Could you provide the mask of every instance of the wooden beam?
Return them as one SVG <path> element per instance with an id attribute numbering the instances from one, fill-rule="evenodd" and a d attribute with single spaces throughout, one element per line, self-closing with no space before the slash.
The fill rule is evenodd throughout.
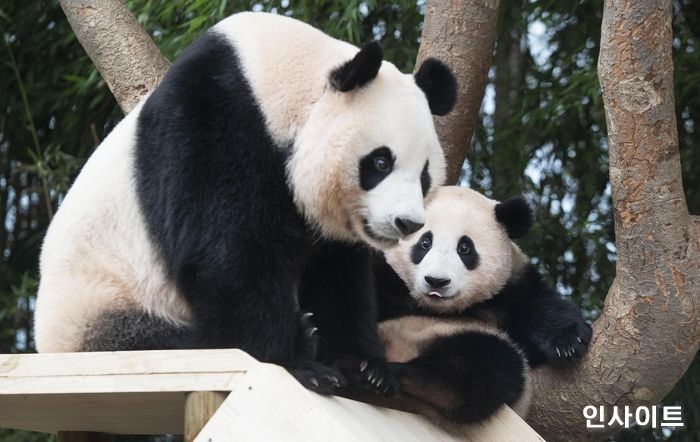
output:
<path id="1" fill-rule="evenodd" d="M 378 407 L 344 398 L 320 396 L 305 389 L 280 367 L 267 364 L 261 364 L 235 380 L 235 392 L 230 395 L 196 438 L 195 442 L 239 440 L 264 440 L 310 442 L 324 442 L 330 440 L 356 441 L 373 440 L 399 440 L 403 442 L 436 441 L 507 442 L 543 442 L 542 438 L 510 409 L 505 407 L 489 420 L 476 425 L 465 426 L 452 432 L 448 432 L 435 426 L 425 418 L 414 414 Z"/>
<path id="2" fill-rule="evenodd" d="M 192 442 L 201 431 L 222 404 L 229 394 L 224 392 L 200 391 L 202 392 L 192 392 L 187 394 L 185 402 L 184 421 L 184 438 L 185 442 Z"/>
<path id="3" fill-rule="evenodd" d="M 154 351 L 87 353 L 0 355 L 0 427 L 46 432 L 69 431 L 85 431 L 124 434 L 183 434 L 183 426 L 186 394 L 193 391 L 230 391 L 234 385 L 233 380 L 260 363 L 239 349 L 216 350 Z"/>

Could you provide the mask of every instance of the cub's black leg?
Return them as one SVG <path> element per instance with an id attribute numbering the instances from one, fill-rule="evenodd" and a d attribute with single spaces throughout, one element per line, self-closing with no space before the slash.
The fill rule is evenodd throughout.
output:
<path id="1" fill-rule="evenodd" d="M 507 332 L 524 351 L 532 368 L 544 363 L 577 359 L 586 353 L 592 334 L 590 325 L 586 323 L 580 308 L 570 300 L 564 299 L 544 281 L 538 271 L 532 266 L 528 266 L 522 276 L 515 282 L 509 283 L 501 294 L 493 301 L 503 306 L 508 312 L 509 321 L 505 327 Z"/>
<path id="2" fill-rule="evenodd" d="M 539 319 L 538 324 L 532 324 L 532 328 L 527 332 L 525 338 L 528 343 L 526 350 L 535 362 L 543 360 L 549 362 L 570 360 L 582 357 L 586 352 L 591 338 L 592 332 L 590 325 L 585 322 L 579 307 L 572 302 L 564 299 L 556 298 L 548 301 L 546 305 L 542 304 L 535 314 Z"/>
<path id="3" fill-rule="evenodd" d="M 466 331 L 450 336 L 437 338 L 424 349 L 419 356 L 405 363 L 397 363 L 391 364 L 401 380 L 401 395 L 420 401 L 431 411 L 455 423 L 464 424 L 479 421 L 488 417 L 504 404 L 515 405 L 525 394 L 529 378 L 527 365 L 522 355 L 513 344 L 499 336 L 477 332 Z"/>

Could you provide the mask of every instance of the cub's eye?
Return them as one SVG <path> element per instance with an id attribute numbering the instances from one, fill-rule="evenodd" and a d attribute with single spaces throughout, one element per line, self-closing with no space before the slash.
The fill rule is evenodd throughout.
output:
<path id="1" fill-rule="evenodd" d="M 468 255 L 471 251 L 471 250 L 468 244 L 464 243 L 460 243 L 458 246 L 458 253 L 461 255 Z"/>
<path id="2" fill-rule="evenodd" d="M 425 250 L 427 250 L 431 248 L 432 244 L 431 238 L 425 237 L 421 239 L 420 243 L 420 247 Z"/>
<path id="3" fill-rule="evenodd" d="M 390 170 L 391 166 L 391 161 L 385 156 L 381 155 L 374 158 L 374 166 L 376 170 L 382 172 L 386 172 Z"/>

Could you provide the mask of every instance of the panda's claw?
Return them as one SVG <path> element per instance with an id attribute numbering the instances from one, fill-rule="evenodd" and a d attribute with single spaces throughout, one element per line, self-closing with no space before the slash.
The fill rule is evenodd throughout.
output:
<path id="1" fill-rule="evenodd" d="M 560 357 L 561 357 L 561 355 L 560 351 L 558 347 L 554 347 L 556 348 L 557 355 Z"/>
<path id="2" fill-rule="evenodd" d="M 325 395 L 337 394 L 337 390 L 347 385 L 347 381 L 341 373 L 332 368 L 313 360 L 304 360 L 287 370 L 306 388 L 317 393 Z"/>
<path id="3" fill-rule="evenodd" d="M 577 336 L 576 338 L 580 344 L 581 343 L 583 342 L 580 337 Z"/>
<path id="4" fill-rule="evenodd" d="M 313 312 L 307 312 L 303 314 L 302 317 L 303 320 L 309 320 L 314 316 Z"/>
<path id="5" fill-rule="evenodd" d="M 313 327 L 308 330 L 307 331 L 307 336 L 310 338 L 315 336 L 318 332 L 318 328 L 317 327 Z"/>
<path id="6" fill-rule="evenodd" d="M 398 392 L 400 385 L 400 381 L 399 376 L 392 364 L 388 363 L 382 359 L 363 358 L 352 355 L 342 355 L 336 362 L 336 367 L 340 369 L 355 386 L 356 388 L 372 390 L 377 394 L 383 395 L 392 396 Z"/>

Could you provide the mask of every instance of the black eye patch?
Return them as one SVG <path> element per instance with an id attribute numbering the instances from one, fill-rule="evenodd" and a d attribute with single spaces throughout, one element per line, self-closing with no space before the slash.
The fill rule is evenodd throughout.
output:
<path id="1" fill-rule="evenodd" d="M 375 149 L 370 153 L 361 159 L 359 163 L 359 175 L 360 185 L 363 190 L 368 191 L 375 187 L 390 174 L 393 169 L 395 158 L 391 150 L 388 147 L 384 146 Z"/>
<path id="2" fill-rule="evenodd" d="M 469 270 L 474 270 L 478 265 L 479 260 L 479 256 L 475 248 L 473 241 L 466 235 L 461 237 L 457 245 L 456 251 L 465 266 Z"/>
<path id="3" fill-rule="evenodd" d="M 431 177 L 428 170 L 429 164 L 427 160 L 422 171 L 420 180 L 423 196 L 425 197 L 431 186 Z"/>
<path id="4" fill-rule="evenodd" d="M 420 263 L 427 254 L 432 247 L 432 243 L 433 237 L 432 232 L 428 231 L 423 234 L 415 245 L 411 248 L 411 259 L 412 263 L 416 265 Z"/>

